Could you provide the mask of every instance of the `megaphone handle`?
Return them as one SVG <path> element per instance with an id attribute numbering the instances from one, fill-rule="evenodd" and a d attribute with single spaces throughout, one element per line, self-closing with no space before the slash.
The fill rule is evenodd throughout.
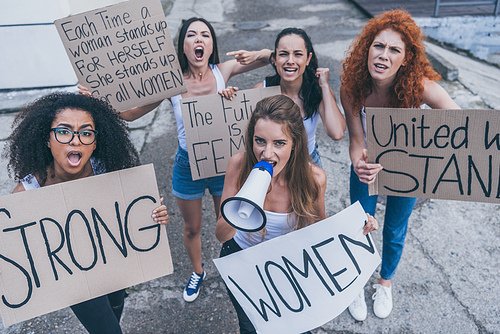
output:
<path id="1" fill-rule="evenodd" d="M 238 211 L 238 214 L 240 218 L 244 219 L 248 219 L 252 213 L 254 209 L 254 206 L 251 204 L 245 201 L 241 201 Z"/>

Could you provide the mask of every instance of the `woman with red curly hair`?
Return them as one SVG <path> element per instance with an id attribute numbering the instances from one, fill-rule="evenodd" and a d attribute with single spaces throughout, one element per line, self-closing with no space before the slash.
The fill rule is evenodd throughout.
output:
<path id="1" fill-rule="evenodd" d="M 408 13 L 401 10 L 387 12 L 376 18 L 371 19 L 353 43 L 343 64 L 342 83 L 340 91 L 341 100 L 345 113 L 349 133 L 350 143 L 349 151 L 352 164 L 351 168 L 350 189 L 351 202 L 360 201 L 366 213 L 375 214 L 377 196 L 368 196 L 368 184 L 373 183 L 377 175 L 382 169 L 382 165 L 368 163 L 365 138 L 366 128 L 364 107 L 403 108 L 420 108 L 424 103 L 432 108 L 445 109 L 459 109 L 459 107 L 436 81 L 441 78 L 432 68 L 426 56 L 420 29 Z M 415 198 L 388 196 L 384 221 L 383 236 L 382 264 L 378 284 L 374 284 L 373 307 L 375 315 L 380 318 L 388 317 L 392 309 L 391 279 L 393 278 L 402 255 L 409 217 L 416 202 Z M 366 319 L 367 311 L 363 289 L 360 294 L 349 307 L 350 314 L 360 322 Z"/>

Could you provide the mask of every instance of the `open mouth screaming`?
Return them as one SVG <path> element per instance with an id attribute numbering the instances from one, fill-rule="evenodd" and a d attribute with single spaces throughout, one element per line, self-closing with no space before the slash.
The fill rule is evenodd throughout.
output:
<path id="1" fill-rule="evenodd" d="M 68 155 L 68 159 L 69 163 L 73 166 L 77 166 L 79 163 L 81 159 L 81 154 L 77 152 L 72 152 Z"/>
<path id="2" fill-rule="evenodd" d="M 202 60 L 203 58 L 204 53 L 204 49 L 200 46 L 199 46 L 195 48 L 195 58 L 198 60 Z"/>

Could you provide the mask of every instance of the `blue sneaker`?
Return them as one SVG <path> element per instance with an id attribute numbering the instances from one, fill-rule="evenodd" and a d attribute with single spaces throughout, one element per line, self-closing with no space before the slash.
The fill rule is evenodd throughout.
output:
<path id="1" fill-rule="evenodd" d="M 187 302 L 192 302 L 198 297 L 201 284 L 203 280 L 206 276 L 206 271 L 204 271 L 202 275 L 200 275 L 195 272 L 193 272 L 187 285 L 184 290 L 183 295 L 184 300 Z"/>

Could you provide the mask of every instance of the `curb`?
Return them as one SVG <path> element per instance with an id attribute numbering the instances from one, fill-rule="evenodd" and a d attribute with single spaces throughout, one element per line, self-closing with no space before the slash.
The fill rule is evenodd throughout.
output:
<path id="1" fill-rule="evenodd" d="M 433 68 L 447 81 L 456 81 L 458 78 L 459 72 L 457 67 L 444 58 L 438 54 L 432 51 L 427 49 L 426 54 Z"/>
<path id="2" fill-rule="evenodd" d="M 79 91 L 76 85 L 72 86 L 66 86 L 46 88 L 20 89 L 4 90 L 0 90 L 0 114 L 11 113 L 17 112 L 22 108 L 28 104 L 43 96 L 53 92 L 66 92 L 75 93 Z"/>

